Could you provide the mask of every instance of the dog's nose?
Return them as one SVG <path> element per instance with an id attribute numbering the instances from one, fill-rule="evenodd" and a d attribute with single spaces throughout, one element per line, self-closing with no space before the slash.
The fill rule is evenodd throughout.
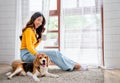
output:
<path id="1" fill-rule="evenodd" d="M 42 61 L 45 62 L 45 60 Z"/>

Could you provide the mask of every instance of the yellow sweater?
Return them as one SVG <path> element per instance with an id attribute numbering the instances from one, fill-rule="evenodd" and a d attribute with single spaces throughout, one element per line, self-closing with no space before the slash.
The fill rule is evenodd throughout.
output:
<path id="1" fill-rule="evenodd" d="M 36 37 L 36 33 L 32 28 L 28 28 L 23 32 L 22 36 L 21 47 L 20 49 L 22 50 L 23 49 L 27 49 L 31 54 L 36 55 L 37 54 L 37 50 L 36 52 L 35 47 L 40 43 L 38 42 L 37 41 Z"/>

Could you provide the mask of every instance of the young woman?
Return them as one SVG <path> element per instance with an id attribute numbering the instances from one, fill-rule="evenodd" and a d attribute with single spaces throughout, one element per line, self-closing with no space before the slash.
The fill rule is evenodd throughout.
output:
<path id="1" fill-rule="evenodd" d="M 37 56 L 40 52 L 44 53 L 49 56 L 50 60 L 55 64 L 61 68 L 63 70 L 69 71 L 76 70 L 87 70 L 87 68 L 82 66 L 78 63 L 75 62 L 64 56 L 58 51 L 56 51 L 52 50 L 54 51 L 49 50 L 51 51 L 45 50 L 40 50 L 39 52 L 35 50 L 36 46 L 40 43 L 42 39 L 41 40 L 41 36 L 45 29 L 44 27 L 45 23 L 45 19 L 43 15 L 44 14 L 39 13 L 41 12 L 38 12 L 34 13 L 31 17 L 31 18 L 26 25 L 26 27 L 22 30 L 21 43 L 20 56 L 21 54 L 21 60 L 25 62 L 34 62 L 32 61 L 36 58 L 34 57 Z"/>

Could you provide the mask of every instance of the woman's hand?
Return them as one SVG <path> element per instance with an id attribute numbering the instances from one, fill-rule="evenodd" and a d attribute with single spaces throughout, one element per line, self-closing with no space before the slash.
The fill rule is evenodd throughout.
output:
<path id="1" fill-rule="evenodd" d="M 44 33 L 42 36 L 42 40 L 45 40 L 43 41 L 47 40 L 47 37 Z"/>
<path id="2" fill-rule="evenodd" d="M 39 38 L 38 40 L 37 38 L 37 43 L 43 40 L 41 39 L 43 38 Z"/>
<path id="3" fill-rule="evenodd" d="M 43 38 L 39 38 L 38 41 L 40 42 L 42 39 Z"/>

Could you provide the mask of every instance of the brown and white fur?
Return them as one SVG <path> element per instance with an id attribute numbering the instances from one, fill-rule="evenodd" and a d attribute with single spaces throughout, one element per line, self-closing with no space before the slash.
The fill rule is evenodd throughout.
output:
<path id="1" fill-rule="evenodd" d="M 20 74 L 18 75 L 26 75 L 31 76 L 35 81 L 39 81 L 41 80 L 37 77 L 40 76 L 45 76 L 56 77 L 60 77 L 58 75 L 52 74 L 48 72 L 48 56 L 42 53 L 40 53 L 39 56 L 36 57 L 33 63 L 29 63 L 23 62 L 20 60 L 13 61 L 12 66 L 13 72 L 9 72 L 6 74 L 10 80 L 14 75 Z"/>

